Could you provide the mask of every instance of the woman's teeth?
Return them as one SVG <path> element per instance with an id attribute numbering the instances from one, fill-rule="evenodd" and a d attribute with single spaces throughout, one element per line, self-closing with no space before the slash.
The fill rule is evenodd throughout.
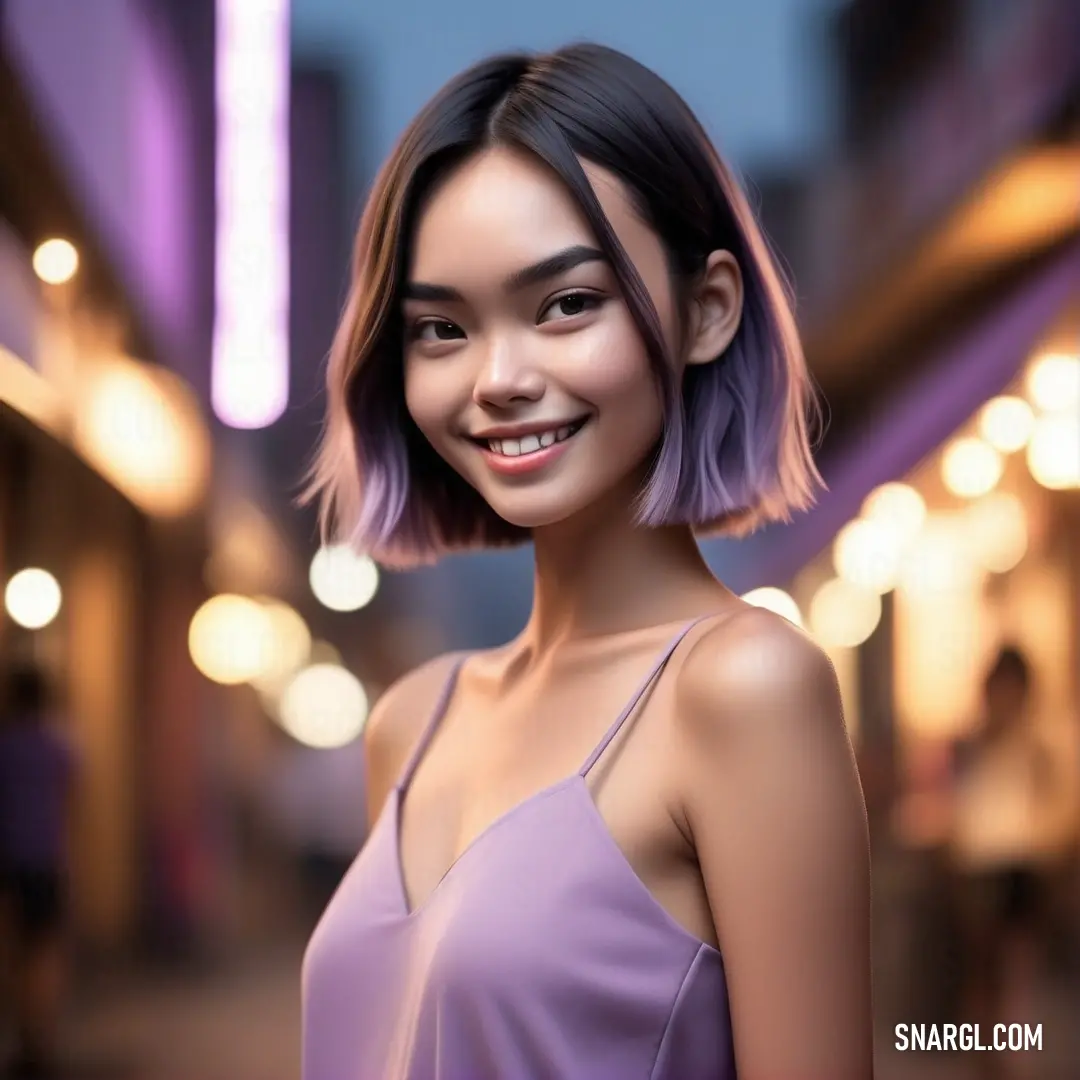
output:
<path id="1" fill-rule="evenodd" d="M 515 457 L 533 453 L 567 439 L 579 430 L 582 424 L 577 423 L 539 434 L 530 435 L 519 438 L 489 439 L 486 444 L 491 451 L 502 456 Z"/>

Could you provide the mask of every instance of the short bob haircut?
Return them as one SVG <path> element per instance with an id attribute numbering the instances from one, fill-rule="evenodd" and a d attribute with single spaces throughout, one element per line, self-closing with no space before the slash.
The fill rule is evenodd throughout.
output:
<path id="1" fill-rule="evenodd" d="M 619 51 L 593 44 L 576 44 L 546 55 L 512 54 L 485 59 L 450 81 L 409 125 L 377 177 L 360 225 L 355 247 L 351 288 L 329 358 L 327 418 L 302 501 L 319 500 L 321 536 L 342 540 L 390 565 L 417 565 L 452 551 L 525 543 L 531 531 L 506 522 L 436 453 L 413 422 L 405 405 L 401 293 L 419 208 L 436 181 L 486 147 L 511 147 L 533 155 L 548 166 L 577 201 L 612 265 L 653 367 L 664 407 L 664 427 L 636 507 L 636 521 L 646 527 L 688 523 L 697 533 L 740 535 L 809 507 L 821 482 L 811 454 L 810 421 L 820 416 L 795 326 L 790 293 L 742 191 L 684 100 L 656 74 Z M 667 253 L 675 295 L 685 300 L 712 250 L 726 249 L 738 260 L 744 280 L 744 310 L 736 337 L 716 363 L 689 366 L 680 381 L 665 343 L 656 310 L 635 267 L 621 246 L 581 166 L 585 160 L 619 177 L 638 214 L 657 233 Z"/>

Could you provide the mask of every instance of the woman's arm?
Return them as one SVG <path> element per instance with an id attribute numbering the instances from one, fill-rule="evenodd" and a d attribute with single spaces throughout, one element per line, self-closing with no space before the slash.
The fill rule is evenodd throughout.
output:
<path id="1" fill-rule="evenodd" d="M 725 963 L 740 1080 L 867 1080 L 874 1075 L 870 959 L 870 872 L 865 808 L 833 670 L 825 654 L 796 628 L 769 612 L 753 608 L 711 629 L 694 643 L 677 677 L 678 766 L 685 771 L 686 823 L 694 842 Z"/>

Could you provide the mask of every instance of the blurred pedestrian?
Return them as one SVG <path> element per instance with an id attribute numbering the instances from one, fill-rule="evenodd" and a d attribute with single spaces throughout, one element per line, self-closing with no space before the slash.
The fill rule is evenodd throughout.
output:
<path id="1" fill-rule="evenodd" d="M 74 754 L 63 732 L 58 729 L 47 679 L 40 668 L 26 664 L 10 672 L 5 700 L 0 711 L 0 892 L 12 932 L 13 976 L 12 989 L 16 1042 L 12 1076 L 46 1076 L 55 1058 L 57 1028 L 66 974 L 65 939 L 69 812 L 75 769 Z"/>
<path id="2" fill-rule="evenodd" d="M 959 912 L 965 941 L 968 1018 L 979 1022 L 986 1031 L 994 1023 L 1018 1018 L 1003 1016 L 1003 1008 L 1024 1008 L 1032 992 L 1048 882 L 1056 853 L 1056 803 L 1065 778 L 1060 775 L 1062 766 L 1033 718 L 1032 674 L 1028 660 L 1017 647 L 1002 647 L 984 681 L 982 726 L 956 751 L 952 847 L 958 887 Z"/>

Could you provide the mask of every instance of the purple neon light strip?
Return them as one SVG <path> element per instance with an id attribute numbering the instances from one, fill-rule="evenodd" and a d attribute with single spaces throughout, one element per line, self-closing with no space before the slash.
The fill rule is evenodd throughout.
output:
<path id="1" fill-rule="evenodd" d="M 248 429 L 266 427 L 280 417 L 288 404 L 289 366 L 288 131 L 289 49 L 289 0 L 217 0 L 217 58 L 216 81 L 217 120 L 215 308 L 211 388 L 213 411 L 226 425 Z"/>

